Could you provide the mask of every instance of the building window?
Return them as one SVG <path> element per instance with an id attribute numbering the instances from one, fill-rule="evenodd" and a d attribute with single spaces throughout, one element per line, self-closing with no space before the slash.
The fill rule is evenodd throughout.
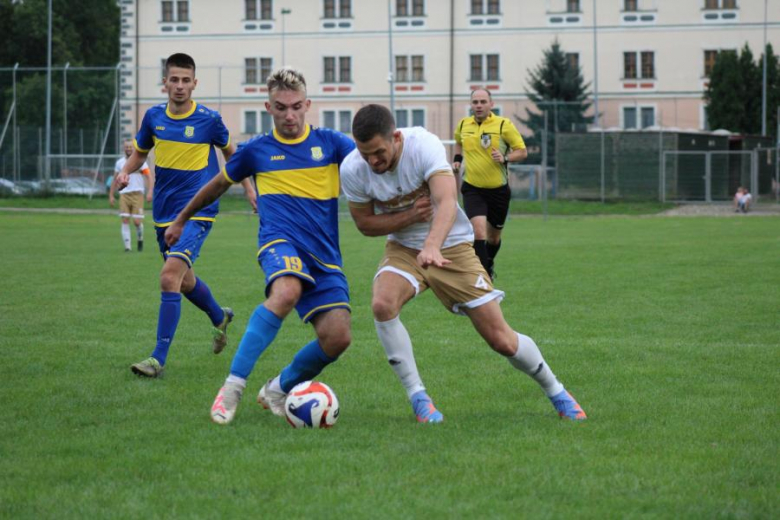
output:
<path id="1" fill-rule="evenodd" d="M 655 79 L 654 62 L 654 52 L 650 51 L 644 51 L 640 53 L 634 52 L 624 52 L 624 79 Z M 641 70 L 637 67 L 641 62 Z"/>
<path id="2" fill-rule="evenodd" d="M 351 57 L 323 57 L 323 82 L 328 83 L 351 83 Z"/>
<path id="3" fill-rule="evenodd" d="M 246 20 L 272 20 L 273 4 L 272 0 L 245 0 L 245 16 Z"/>
<path id="4" fill-rule="evenodd" d="M 736 0 L 722 0 L 722 8 L 725 9 L 735 9 L 737 8 L 737 4 Z"/>
<path id="5" fill-rule="evenodd" d="M 260 133 L 270 133 L 273 129 L 273 124 L 271 115 L 267 111 L 263 110 L 259 111 L 255 110 L 246 110 L 244 113 L 244 120 L 243 133 L 253 135 Z"/>
<path id="6" fill-rule="evenodd" d="M 257 121 L 258 111 L 244 111 L 244 127 L 243 132 L 246 134 L 254 135 L 258 133 L 257 125 Z"/>
<path id="7" fill-rule="evenodd" d="M 704 76 L 709 77 L 712 71 L 718 54 L 718 50 L 704 50 Z"/>
<path id="8" fill-rule="evenodd" d="M 161 2 L 162 8 L 162 22 L 190 22 L 189 11 L 189 0 L 164 0 Z"/>
<path id="9" fill-rule="evenodd" d="M 736 0 L 704 0 L 704 9 L 707 10 L 730 9 L 736 9 L 738 8 Z"/>
<path id="10" fill-rule="evenodd" d="M 163 84 L 163 79 L 167 77 L 167 71 L 166 66 L 167 58 L 161 58 L 161 78 L 160 83 Z"/>
<path id="11" fill-rule="evenodd" d="M 491 15 L 500 14 L 500 0 L 471 0 L 471 15 L 480 15 L 489 14 Z"/>
<path id="12" fill-rule="evenodd" d="M 422 109 L 396 109 L 395 113 L 396 125 L 397 128 L 405 128 L 411 126 L 418 126 L 425 127 L 425 111 Z"/>
<path id="13" fill-rule="evenodd" d="M 499 81 L 499 76 L 500 72 L 499 67 L 499 54 L 489 54 L 485 55 L 470 55 L 470 71 L 471 69 L 470 81 Z"/>
<path id="14" fill-rule="evenodd" d="M 574 70 L 579 70 L 579 53 L 565 53 L 565 57 L 569 67 Z"/>
<path id="15" fill-rule="evenodd" d="M 635 129 L 639 128 L 644 129 L 655 125 L 655 108 L 646 106 L 640 107 L 623 107 L 623 125 L 624 129 Z"/>
<path id="16" fill-rule="evenodd" d="M 271 74 L 272 68 L 272 58 L 245 58 L 245 84 L 257 84 L 264 83 L 266 78 Z"/>
<path id="17" fill-rule="evenodd" d="M 424 0 L 396 0 L 396 17 L 417 16 L 425 16 L 425 5 Z"/>
<path id="18" fill-rule="evenodd" d="M 347 134 L 351 133 L 352 112 L 349 110 L 326 110 L 322 112 L 322 126 L 328 128 Z"/>
<path id="19" fill-rule="evenodd" d="M 580 1 L 578 0 L 567 0 L 566 4 L 567 8 L 566 11 L 570 13 L 576 13 L 580 12 Z"/>
<path id="20" fill-rule="evenodd" d="M 396 56 L 395 59 L 396 67 L 395 80 L 398 82 L 424 82 L 424 58 L 420 55 L 415 56 Z"/>
<path id="21" fill-rule="evenodd" d="M 342 18 L 351 18 L 351 0 L 323 0 L 323 16 L 325 19 Z"/>
<path id="22" fill-rule="evenodd" d="M 634 12 L 638 11 L 638 0 L 625 0 L 624 3 L 624 11 L 627 12 Z"/>

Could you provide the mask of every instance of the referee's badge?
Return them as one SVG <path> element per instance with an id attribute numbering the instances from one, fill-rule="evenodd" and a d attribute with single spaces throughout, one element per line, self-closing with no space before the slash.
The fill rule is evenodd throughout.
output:
<path id="1" fill-rule="evenodd" d="M 491 144 L 491 138 L 489 134 L 482 133 L 481 138 L 481 146 L 485 149 L 486 149 L 490 148 Z"/>
<path id="2" fill-rule="evenodd" d="M 184 135 L 189 138 L 194 136 L 194 127 L 192 126 L 186 126 L 185 128 Z"/>
<path id="3" fill-rule="evenodd" d="M 321 147 L 316 146 L 318 147 L 312 147 L 311 150 L 312 158 L 315 160 L 321 160 L 323 157 L 323 153 Z"/>

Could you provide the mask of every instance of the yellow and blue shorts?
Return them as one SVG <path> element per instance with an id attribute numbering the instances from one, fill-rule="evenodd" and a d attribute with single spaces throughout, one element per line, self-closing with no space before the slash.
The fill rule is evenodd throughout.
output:
<path id="1" fill-rule="evenodd" d="M 190 269 L 199 255 L 200 250 L 212 227 L 213 222 L 209 221 L 195 220 L 189 220 L 185 225 L 181 236 L 178 242 L 170 248 L 166 245 L 164 237 L 167 227 L 155 227 L 159 249 L 165 260 L 171 257 L 178 258 L 187 263 Z"/>

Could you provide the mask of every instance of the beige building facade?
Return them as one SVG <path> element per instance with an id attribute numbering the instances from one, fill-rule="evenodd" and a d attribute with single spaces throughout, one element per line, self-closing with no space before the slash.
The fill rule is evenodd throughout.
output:
<path id="1" fill-rule="evenodd" d="M 709 69 L 718 51 L 740 49 L 747 43 L 757 58 L 761 55 L 764 37 L 780 52 L 780 1 L 752 0 L 220 0 L 122 0 L 122 60 L 120 118 L 123 134 L 133 136 L 147 107 L 167 100 L 162 88 L 163 60 L 176 51 L 192 55 L 198 66 L 195 100 L 220 111 L 236 141 L 271 130 L 271 121 L 263 106 L 267 96 L 263 82 L 268 72 L 286 63 L 304 71 L 312 104 L 309 122 L 349 133 L 352 116 L 365 103 L 381 103 L 394 108 L 400 126 L 423 125 L 443 139 L 451 139 L 454 125 L 468 113 L 469 91 L 480 86 L 490 89 L 499 114 L 515 118 L 533 107 L 528 98 L 530 72 L 542 63 L 544 51 L 557 39 L 570 60 L 577 62 L 592 94 L 598 84 L 598 101 L 603 127 L 642 128 L 654 126 L 707 129 L 703 97 Z"/>

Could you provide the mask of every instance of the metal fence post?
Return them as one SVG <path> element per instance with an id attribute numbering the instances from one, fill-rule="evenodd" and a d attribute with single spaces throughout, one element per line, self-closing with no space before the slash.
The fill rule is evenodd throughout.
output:
<path id="1" fill-rule="evenodd" d="M 711 162 L 712 152 L 706 152 L 705 155 L 705 202 L 712 202 L 711 197 Z"/>

